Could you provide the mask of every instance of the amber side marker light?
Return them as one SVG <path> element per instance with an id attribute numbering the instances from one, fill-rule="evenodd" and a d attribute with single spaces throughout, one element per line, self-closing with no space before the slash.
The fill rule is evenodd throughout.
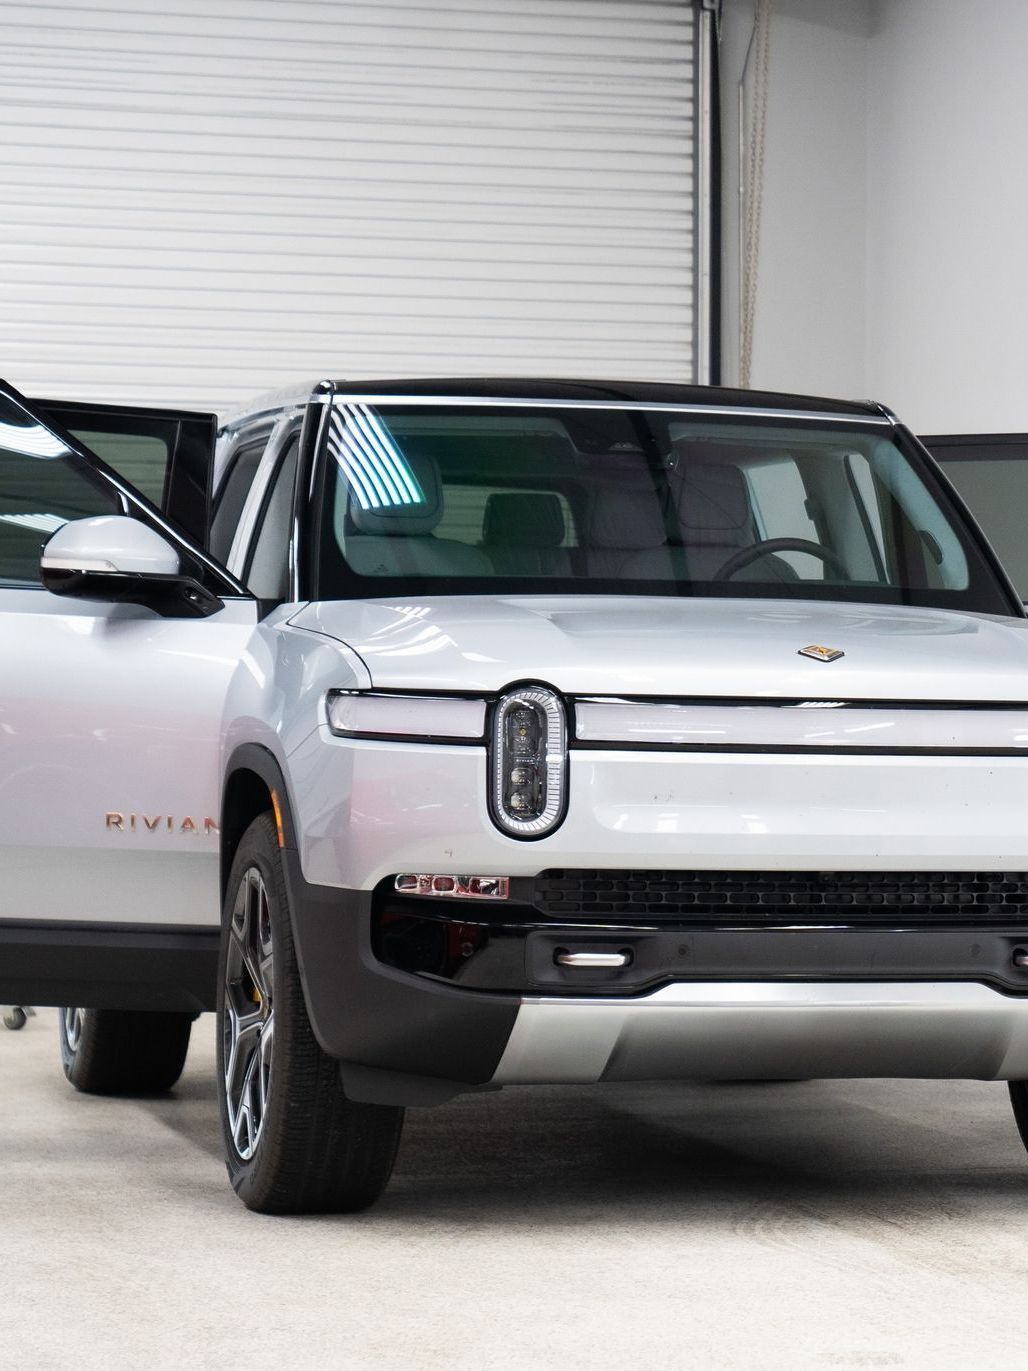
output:
<path id="1" fill-rule="evenodd" d="M 286 842 L 284 825 L 281 805 L 277 792 L 273 788 L 271 795 L 274 819 L 277 832 L 278 844 L 281 849 L 286 848 Z"/>
<path id="2" fill-rule="evenodd" d="M 509 897 L 510 877 L 501 876 L 412 873 L 397 874 L 394 880 L 394 891 L 405 895 L 450 897 L 484 900 L 503 900 Z"/>

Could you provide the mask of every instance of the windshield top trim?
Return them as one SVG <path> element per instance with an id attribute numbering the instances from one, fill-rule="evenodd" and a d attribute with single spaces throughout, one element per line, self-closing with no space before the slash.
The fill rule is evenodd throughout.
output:
<path id="1" fill-rule="evenodd" d="M 655 403 L 632 401 L 596 401 L 590 400 L 506 398 L 502 396 L 482 397 L 478 396 L 400 395 L 345 390 L 336 392 L 330 397 L 313 397 L 322 404 L 329 400 L 379 405 L 461 407 L 524 409 L 583 409 L 693 414 L 743 418 L 772 418 L 800 422 L 841 424 L 850 427 L 866 425 L 889 428 L 895 427 L 895 421 L 885 415 L 877 416 L 864 413 L 840 414 L 820 411 L 679 403 Z"/>

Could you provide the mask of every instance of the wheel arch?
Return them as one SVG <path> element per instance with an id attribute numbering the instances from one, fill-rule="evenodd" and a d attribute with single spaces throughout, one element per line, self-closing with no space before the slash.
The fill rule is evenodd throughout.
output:
<path id="1" fill-rule="evenodd" d="M 221 818 L 220 889 L 224 896 L 233 860 L 240 841 L 247 828 L 259 814 L 270 811 L 274 814 L 280 847 L 296 848 L 296 837 L 287 785 L 280 765 L 270 750 L 259 744 L 243 744 L 233 752 L 226 769 L 222 800 Z"/>

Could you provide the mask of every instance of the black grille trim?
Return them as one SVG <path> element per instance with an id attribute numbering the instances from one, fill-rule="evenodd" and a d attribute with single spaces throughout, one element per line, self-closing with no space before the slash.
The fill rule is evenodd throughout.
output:
<path id="1" fill-rule="evenodd" d="M 668 921 L 725 924 L 795 924 L 906 923 L 986 921 L 1014 923 L 1028 921 L 1028 872 L 794 872 L 550 869 L 538 874 L 533 883 L 532 903 L 545 917 L 566 920 Z"/>

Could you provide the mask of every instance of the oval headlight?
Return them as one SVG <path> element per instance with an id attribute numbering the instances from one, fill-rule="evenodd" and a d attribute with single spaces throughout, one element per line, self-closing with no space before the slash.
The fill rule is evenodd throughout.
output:
<path id="1" fill-rule="evenodd" d="M 564 703 L 555 692 L 539 685 L 513 689 L 500 697 L 495 706 L 490 741 L 490 807 L 495 823 L 508 834 L 522 838 L 540 838 L 556 828 L 564 817 L 566 805 L 567 735 Z"/>

